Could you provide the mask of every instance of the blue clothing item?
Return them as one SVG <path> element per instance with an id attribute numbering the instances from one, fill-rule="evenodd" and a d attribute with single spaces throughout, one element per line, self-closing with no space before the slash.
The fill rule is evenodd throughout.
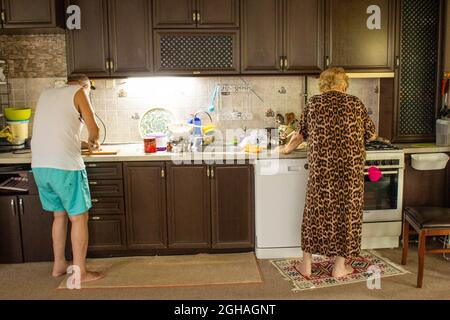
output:
<path id="1" fill-rule="evenodd" d="M 73 171 L 50 168 L 33 168 L 32 170 L 39 192 L 41 202 L 44 210 L 48 211 L 59 212 L 66 211 L 69 216 L 73 216 L 82 214 L 88 211 L 92 206 L 88 180 L 86 170 Z"/>

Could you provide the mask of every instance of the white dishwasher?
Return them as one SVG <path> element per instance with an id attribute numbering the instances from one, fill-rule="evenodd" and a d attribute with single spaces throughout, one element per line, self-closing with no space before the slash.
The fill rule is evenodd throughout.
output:
<path id="1" fill-rule="evenodd" d="M 307 159 L 271 159 L 269 160 L 258 160 L 255 166 L 255 188 L 256 238 L 256 256 L 260 259 L 269 259 L 295 257 L 301 257 L 301 226 L 306 194 L 308 176 L 307 163 Z"/>

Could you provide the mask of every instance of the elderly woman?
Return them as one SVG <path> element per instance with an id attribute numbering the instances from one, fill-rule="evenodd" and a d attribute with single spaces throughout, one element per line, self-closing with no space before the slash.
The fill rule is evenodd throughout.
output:
<path id="1" fill-rule="evenodd" d="M 336 258 L 332 274 L 337 278 L 343 277 L 353 272 L 351 266 L 345 264 L 346 259 L 360 254 L 363 210 L 365 147 L 365 142 L 376 139 L 375 128 L 363 103 L 356 97 L 345 93 L 348 87 L 348 79 L 343 68 L 331 68 L 321 74 L 319 83 L 321 94 L 311 97 L 299 121 L 298 132 L 285 147 L 281 147 L 281 152 L 287 154 L 293 151 L 304 139 L 308 139 L 309 149 L 309 171 L 308 187 L 302 227 L 302 239 L 303 261 L 297 267 L 300 273 L 308 278 L 311 274 L 312 253 Z"/>

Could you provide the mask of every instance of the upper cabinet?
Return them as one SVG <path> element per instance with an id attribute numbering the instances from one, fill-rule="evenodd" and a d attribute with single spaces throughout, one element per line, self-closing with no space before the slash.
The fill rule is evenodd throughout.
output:
<path id="1" fill-rule="evenodd" d="M 389 72 L 394 70 L 395 34 L 396 23 L 395 22 L 396 0 L 327 0 L 327 22 L 326 45 L 326 54 L 325 63 L 327 67 L 337 66 L 342 67 L 349 71 L 360 72 L 374 71 L 377 72 Z"/>
<path id="2" fill-rule="evenodd" d="M 4 29 L 19 29 L 42 28 L 55 28 L 62 25 L 62 0 L 1 0 L 1 24 Z"/>
<path id="3" fill-rule="evenodd" d="M 239 27 L 239 0 L 153 0 L 154 28 L 232 28 Z"/>
<path id="4" fill-rule="evenodd" d="M 323 22 L 324 4 L 322 0 L 242 0 L 241 8 L 242 24 L 242 73 L 318 73 L 322 69 L 323 57 Z"/>
<path id="5" fill-rule="evenodd" d="M 83 73 L 93 77 L 120 76 L 135 76 L 151 74 L 152 68 L 151 0 L 130 0 L 125 2 L 118 0 L 69 0 L 68 5 L 77 5 L 82 9 L 81 30 L 67 30 L 68 74 Z"/>

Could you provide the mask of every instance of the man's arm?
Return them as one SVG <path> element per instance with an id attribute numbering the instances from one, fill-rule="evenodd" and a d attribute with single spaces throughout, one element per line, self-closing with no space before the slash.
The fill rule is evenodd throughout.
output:
<path id="1" fill-rule="evenodd" d="M 88 145 L 90 150 L 97 150 L 99 147 L 98 139 L 99 141 L 99 133 L 100 129 L 96 121 L 93 109 L 85 89 L 80 89 L 75 96 L 75 103 L 86 126 L 88 131 L 89 136 L 88 141 Z"/>

